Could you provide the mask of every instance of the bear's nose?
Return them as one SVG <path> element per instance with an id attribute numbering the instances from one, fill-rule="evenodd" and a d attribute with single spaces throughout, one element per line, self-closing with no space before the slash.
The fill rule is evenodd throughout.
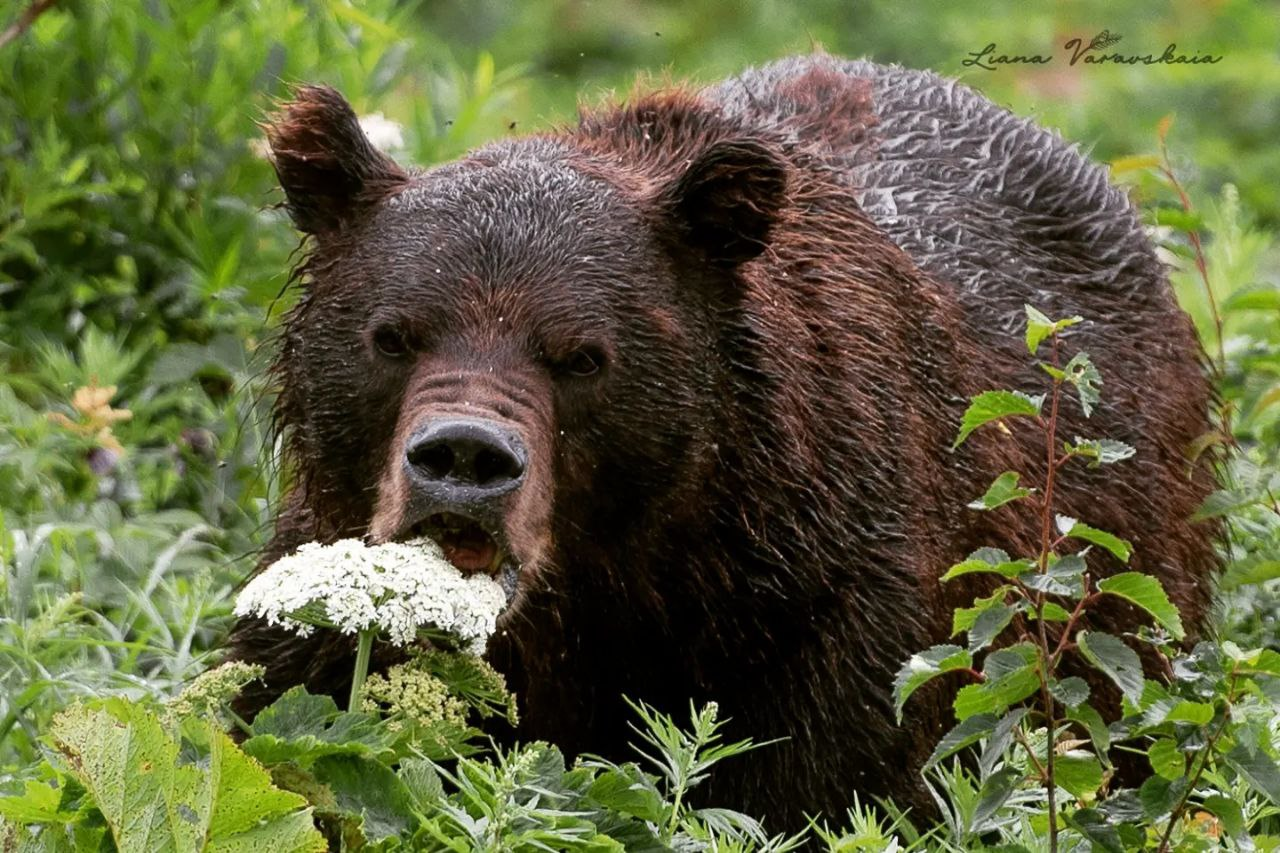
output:
<path id="1" fill-rule="evenodd" d="M 435 419 L 413 435 L 407 443 L 406 458 L 411 476 L 416 485 L 432 493 L 434 499 L 443 503 L 463 505 L 485 501 L 505 494 L 518 487 L 524 476 L 528 454 L 518 436 L 494 422 L 480 419 Z"/>

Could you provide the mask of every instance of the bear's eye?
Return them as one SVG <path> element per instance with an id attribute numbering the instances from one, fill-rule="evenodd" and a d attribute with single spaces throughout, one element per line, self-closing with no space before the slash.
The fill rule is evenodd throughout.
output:
<path id="1" fill-rule="evenodd" d="M 404 332 L 400 327 L 394 324 L 383 324 L 373 331 L 372 342 L 377 351 L 387 358 L 396 359 L 402 358 L 408 354 L 410 347 Z"/>
<path id="2" fill-rule="evenodd" d="M 587 346 L 579 348 L 571 352 L 559 364 L 561 371 L 566 374 L 577 377 L 586 377 L 598 373 L 604 363 L 604 354 L 599 348 Z"/>

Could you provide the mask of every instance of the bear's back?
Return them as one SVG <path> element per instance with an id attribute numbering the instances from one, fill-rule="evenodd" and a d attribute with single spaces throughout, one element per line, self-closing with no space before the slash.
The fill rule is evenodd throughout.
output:
<path id="1" fill-rule="evenodd" d="M 1177 312 L 1162 270 L 1126 196 L 1110 184 L 1106 173 L 1053 133 L 998 106 L 966 86 L 934 73 L 820 55 L 790 58 L 747 71 L 706 91 L 706 95 L 729 114 L 791 137 L 796 145 L 819 148 L 850 188 L 865 213 L 928 274 L 954 287 L 973 327 L 1005 336 L 1023 323 L 1023 304 L 1032 304 L 1050 314 L 1118 317 L 1136 312 Z M 831 85 L 833 77 L 864 91 L 870 113 L 868 131 L 842 139 L 840 113 L 851 100 Z M 810 112 L 828 107 L 832 138 L 814 139 L 824 128 L 796 130 L 788 121 L 798 111 Z"/>
<path id="2" fill-rule="evenodd" d="M 1068 353 L 1087 350 L 1104 378 L 1103 400 L 1087 420 L 1071 409 L 1064 413 L 1066 435 L 1113 437 L 1137 447 L 1137 461 L 1115 473 L 1077 472 L 1060 497 L 1075 502 L 1065 510 L 1112 526 L 1134 541 L 1138 555 L 1132 567 L 1159 575 L 1190 624 L 1207 612 L 1216 560 L 1210 543 L 1216 531 L 1187 521 L 1215 486 L 1203 464 L 1188 478 L 1186 450 L 1212 429 L 1208 416 L 1212 397 L 1199 341 L 1127 196 L 1109 182 L 1107 173 L 1054 133 L 1004 110 L 964 85 L 929 72 L 817 55 L 787 59 L 745 72 L 703 92 L 732 120 L 782 144 L 847 188 L 866 216 L 926 274 L 961 314 L 954 332 L 983 355 L 979 388 L 1044 389 L 1044 374 L 1029 361 L 1021 336 L 1027 304 L 1056 319 L 1080 314 L 1087 321 L 1069 331 Z M 841 296 L 856 305 L 856 293 Z M 769 286 L 791 286 L 782 278 Z"/>

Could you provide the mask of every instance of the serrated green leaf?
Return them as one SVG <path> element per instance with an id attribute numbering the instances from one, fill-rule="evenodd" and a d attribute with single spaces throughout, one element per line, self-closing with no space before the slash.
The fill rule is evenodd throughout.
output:
<path id="1" fill-rule="evenodd" d="M 986 681 L 967 686 L 959 690 L 953 703 L 953 709 L 957 719 L 962 721 L 974 715 L 983 713 L 1002 714 L 1013 705 L 1028 697 L 1039 688 L 1038 659 L 1035 647 L 1024 642 L 994 651 L 987 656 L 983 670 Z"/>
<path id="2" fill-rule="evenodd" d="M 1224 828 L 1231 837 L 1239 839 L 1246 834 L 1246 825 L 1241 806 L 1234 799 L 1218 794 L 1213 794 L 1201 800 L 1201 807 L 1218 818 Z"/>
<path id="3" fill-rule="evenodd" d="M 1135 448 L 1123 442 L 1109 439 L 1084 439 L 1076 437 L 1074 443 L 1065 443 L 1065 451 L 1071 454 L 1091 460 L 1089 467 L 1118 463 L 1134 456 L 1136 452 Z"/>
<path id="4" fill-rule="evenodd" d="M 963 416 L 960 431 L 952 446 L 953 450 L 959 447 L 973 431 L 987 424 L 1012 417 L 1033 417 L 1039 415 L 1044 399 L 1043 395 L 1031 396 L 1020 392 L 998 391 L 990 391 L 975 396 Z"/>
<path id="5" fill-rule="evenodd" d="M 1087 700 L 1090 695 L 1090 689 L 1088 683 L 1075 675 L 1052 682 L 1050 686 L 1050 692 L 1053 698 L 1069 709 L 1074 708 Z"/>
<path id="6" fill-rule="evenodd" d="M 1060 557 L 1052 557 L 1044 572 L 1030 571 L 1019 576 L 1019 581 L 1028 588 L 1035 591 L 1077 599 L 1083 596 L 1083 575 L 1087 567 L 1082 557 L 1073 554 Z"/>
<path id="7" fill-rule="evenodd" d="M 26 780 L 21 794 L 9 796 L 0 796 L 0 817 L 19 824 L 62 824 L 74 819 L 75 813 L 62 810 L 63 788 L 43 781 Z"/>
<path id="8" fill-rule="evenodd" d="M 970 608 L 956 608 L 953 612 L 953 624 L 952 637 L 956 636 L 971 629 L 979 614 L 992 607 L 1004 604 L 1006 596 L 1013 588 L 1008 585 L 1002 585 L 992 592 L 990 596 L 976 598 Z"/>
<path id="9" fill-rule="evenodd" d="M 632 764 L 625 764 L 602 772 L 592 783 L 588 791 L 588 797 L 606 808 L 644 820 L 656 823 L 667 817 L 665 800 L 649 777 Z"/>
<path id="10" fill-rule="evenodd" d="M 1142 712 L 1142 725 L 1150 727 L 1156 726 L 1163 722 L 1178 700 L 1167 691 L 1165 687 L 1158 682 L 1150 679 L 1145 679 L 1141 698 L 1136 707 Z"/>
<path id="11" fill-rule="evenodd" d="M 1174 780 L 1166 779 L 1160 776 L 1151 776 L 1143 783 L 1139 790 L 1139 796 L 1145 815 L 1151 820 L 1157 820 L 1169 815 L 1187 789 L 1190 780 L 1184 776 Z"/>
<path id="12" fill-rule="evenodd" d="M 1063 366 L 1064 379 L 1076 388 L 1082 410 L 1086 418 L 1090 417 L 1094 408 L 1100 400 L 1101 375 L 1085 352 L 1079 352 Z"/>
<path id="13" fill-rule="evenodd" d="M 1168 738 L 1158 738 L 1147 748 L 1147 756 L 1153 770 L 1156 774 L 1170 781 L 1183 777 L 1186 772 L 1186 755 L 1179 750 L 1176 743 Z"/>
<path id="14" fill-rule="evenodd" d="M 1012 579 L 1035 565 L 1031 560 L 1011 560 L 1006 552 L 993 548 L 982 548 L 973 552 L 962 562 L 951 567 L 940 579 L 944 582 L 967 574 L 983 573 L 996 574 Z"/>
<path id="15" fill-rule="evenodd" d="M 1105 853 L 1128 853 L 1117 827 L 1111 824 L 1103 814 L 1092 808 L 1085 808 L 1066 812 L 1063 816 L 1064 821 L 1079 832 L 1093 845 L 1093 849 Z"/>
<path id="16" fill-rule="evenodd" d="M 241 746 L 246 753 L 270 766 L 293 761 L 304 768 L 322 756 L 345 754 L 383 758 L 391 754 L 394 735 L 383 722 L 370 714 L 342 712 L 331 697 L 310 694 L 301 687 L 295 687 L 259 713 L 251 727 L 252 734 Z"/>
<path id="17" fill-rule="evenodd" d="M 1065 516 L 1058 516 L 1059 529 L 1064 536 L 1090 542 L 1102 547 L 1111 553 L 1122 562 L 1127 563 L 1131 555 L 1131 547 L 1130 543 L 1106 531 L 1101 530 Z M 1070 521 L 1071 525 L 1064 525 L 1065 521 Z"/>
<path id="18" fill-rule="evenodd" d="M 970 509 L 982 511 L 989 511 L 1004 505 L 1010 502 L 1022 499 L 1032 494 L 1034 490 L 1018 487 L 1019 476 L 1018 472 L 1008 471 L 1003 473 L 995 480 L 981 497 L 967 505 Z"/>
<path id="19" fill-rule="evenodd" d="M 200 764 L 184 761 L 175 742 L 166 733 L 157 718 L 143 707 L 119 700 L 108 700 L 100 708 L 74 707 L 55 718 L 51 735 L 77 776 L 92 795 L 122 853 L 167 849 L 188 850 L 242 850 L 261 844 L 280 851 L 325 851 L 328 845 L 314 827 L 304 798 L 275 788 L 265 770 L 236 747 L 225 734 L 198 720 L 188 724 L 203 727 Z"/>
<path id="20" fill-rule="evenodd" d="M 1078 646 L 1088 661 L 1110 678 L 1135 705 L 1140 701 L 1143 691 L 1143 671 L 1137 654 L 1121 640 L 1107 633 L 1081 631 L 1077 637 Z"/>
<path id="21" fill-rule="evenodd" d="M 967 650 L 955 645 L 937 645 L 923 652 L 913 655 L 900 669 L 894 681 L 895 712 L 901 722 L 903 706 L 909 697 L 920 687 L 932 679 L 947 672 L 970 668 L 972 664 L 972 656 Z"/>
<path id="22" fill-rule="evenodd" d="M 1018 610 L 1014 607 L 1002 604 L 995 604 L 978 613 L 968 633 L 968 643 L 970 652 L 975 652 L 990 645 L 1001 632 L 1007 627 Z"/>
<path id="23" fill-rule="evenodd" d="M 1224 756 L 1225 761 L 1238 773 L 1248 781 L 1252 787 L 1268 798 L 1273 805 L 1280 805 L 1280 770 L 1272 758 L 1260 750 L 1252 751 L 1244 743 L 1239 743 Z"/>
<path id="24" fill-rule="evenodd" d="M 317 778 L 332 791 L 339 814 L 352 819 L 367 842 L 376 843 L 388 838 L 399 837 L 413 831 L 417 824 L 413 811 L 414 800 L 403 782 L 390 768 L 378 761 L 362 756 L 361 755 L 327 755 L 316 760 L 312 768 Z"/>
<path id="25" fill-rule="evenodd" d="M 1082 317 L 1076 316 L 1056 321 L 1052 320 L 1030 305 L 1024 305 L 1027 318 L 1026 342 L 1029 353 L 1033 355 L 1037 352 L 1039 345 L 1049 336 L 1063 329 L 1083 321 Z"/>
<path id="26" fill-rule="evenodd" d="M 995 728 L 999 718 L 990 714 L 979 714 L 963 720 L 954 727 L 939 741 L 925 765 L 925 770 L 961 750 L 989 736 Z"/>
<path id="27" fill-rule="evenodd" d="M 1103 781 L 1103 768 L 1096 755 L 1069 753 L 1057 757 L 1055 764 L 1055 782 L 1078 799 L 1085 798 L 1097 792 Z"/>
<path id="28" fill-rule="evenodd" d="M 1069 708 L 1066 714 L 1067 718 L 1082 725 L 1088 732 L 1096 753 L 1105 759 L 1110 748 L 1111 742 L 1110 730 L 1098 711 L 1085 702 L 1073 708 Z"/>
<path id="29" fill-rule="evenodd" d="M 1155 577 L 1138 572 L 1126 572 L 1103 579 L 1096 584 L 1099 592 L 1118 597 L 1140 608 L 1149 614 L 1176 640 L 1181 640 L 1186 636 L 1179 612 L 1169 599 L 1163 587 Z"/>
<path id="30" fill-rule="evenodd" d="M 416 758 L 407 758 L 400 761 L 397 773 L 419 814 L 432 814 L 446 797 L 443 783 L 435 767 L 429 760 Z"/>
<path id="31" fill-rule="evenodd" d="M 1027 321 L 1026 334 L 1025 338 L 1027 347 L 1030 354 L 1035 354 L 1039 345 L 1054 331 L 1054 323 L 1046 315 L 1029 305 L 1024 305 Z"/>

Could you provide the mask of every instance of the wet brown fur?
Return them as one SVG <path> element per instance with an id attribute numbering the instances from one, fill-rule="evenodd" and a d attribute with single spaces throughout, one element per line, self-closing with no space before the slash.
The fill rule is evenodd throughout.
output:
<path id="1" fill-rule="evenodd" d="M 615 291 L 598 317 L 616 346 L 608 376 L 566 391 L 521 342 L 540 322 L 550 329 L 540 340 L 569 342 L 584 334 L 564 286 L 523 303 L 520 288 L 566 261 L 519 247 L 499 228 L 486 255 L 459 272 L 476 298 L 452 315 L 457 334 L 414 318 L 424 337 L 419 358 L 398 373 L 362 366 L 363 385 L 333 378 L 348 361 L 365 366 L 376 287 L 352 278 L 417 239 L 389 240 L 379 210 L 420 180 L 349 138 L 331 140 L 348 119 L 323 90 L 303 89 L 268 132 L 295 218 L 316 240 L 304 266 L 305 294 L 288 319 L 276 372 L 282 386 L 278 414 L 298 483 L 287 499 L 266 561 L 310 540 L 394 535 L 408 500 L 399 461 L 406 434 L 428 414 L 478 408 L 522 431 L 538 469 L 507 515 L 508 532 L 526 567 L 520 598 L 489 653 L 520 693 L 523 737 L 625 760 L 630 755 L 622 693 L 680 714 L 689 701 L 718 700 L 735 736 L 784 738 L 713 775 L 704 798 L 795 828 L 812 812 L 839 815 L 854 794 L 895 796 L 901 804 L 929 808 L 915 771 L 951 721 L 947 689 L 924 691 L 909 706 L 906 726 L 894 725 L 890 697 L 892 675 L 908 656 L 950 635 L 950 611 L 978 589 L 940 586 L 938 575 L 979 545 L 1032 554 L 1039 548 L 1037 520 L 1019 507 L 981 515 L 963 507 L 1004 469 L 1042 477 L 1045 453 L 1034 430 L 981 431 L 956 453 L 948 451 L 968 396 L 989 388 L 1036 390 L 1044 385 L 1011 325 L 1023 302 L 1090 320 L 1067 335 L 1064 353 L 1088 349 L 1104 374 L 1104 403 L 1089 421 L 1066 404 L 1060 435 L 1117 437 L 1138 447 L 1137 460 L 1104 472 L 1069 469 L 1059 488 L 1060 510 L 1134 541 L 1133 567 L 1161 577 L 1194 635 L 1206 616 L 1215 564 L 1209 534 L 1186 520 L 1213 485 L 1206 471 L 1185 476 L 1184 448 L 1207 429 L 1208 390 L 1194 337 L 1131 213 L 1117 227 L 1139 246 L 1127 287 L 1068 287 L 1050 293 L 974 292 L 927 270 L 865 213 L 849 183 L 851 164 L 873 164 L 881 155 L 880 108 L 868 81 L 817 59 L 769 91 L 788 106 L 730 109 L 717 91 L 663 90 L 582 114 L 579 126 L 481 150 L 452 168 L 450 180 L 483 180 L 522 158 L 560 161 L 626 218 L 616 232 L 583 226 L 584 238 L 647 265 L 633 284 L 646 298 Z M 341 692 L 349 665 L 349 642 L 328 635 L 304 642 L 246 621 L 235 632 L 235 654 L 270 664 L 269 681 L 244 704 L 251 711 L 291 682 Z M 1068 233 L 1024 249 L 1024 257 L 1087 274 L 1096 250 Z M 1089 624 L 1119 633 L 1136 625 L 1131 610 L 1101 609 Z M 362 179 L 347 199 L 328 195 L 333 164 Z M 299 149 L 323 152 L 337 147 L 319 177 L 296 161 Z M 1095 577 L 1121 568 L 1096 552 L 1089 559 Z M 615 259 L 565 252 L 594 272 Z M 488 204 L 473 193 L 458 204 Z"/>

